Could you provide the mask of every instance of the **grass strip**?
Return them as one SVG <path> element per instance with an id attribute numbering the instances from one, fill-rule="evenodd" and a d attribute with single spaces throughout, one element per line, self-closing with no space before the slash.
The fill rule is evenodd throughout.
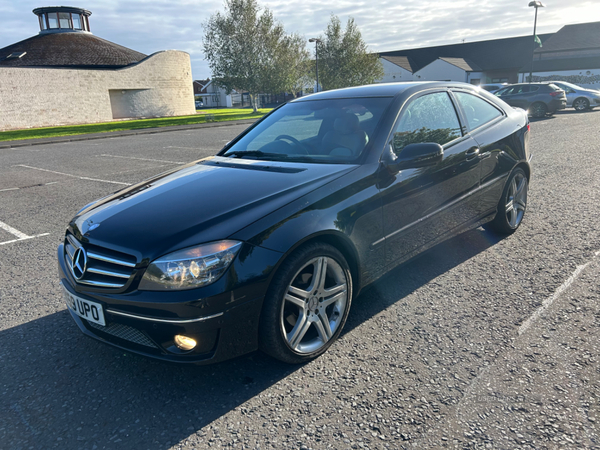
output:
<path id="1" fill-rule="evenodd" d="M 215 122 L 230 121 L 248 119 L 257 119 L 272 110 L 270 108 L 259 109 L 257 114 L 253 113 L 252 109 L 199 109 L 195 115 L 160 118 L 129 120 L 101 123 L 78 125 L 37 128 L 19 130 L 0 132 L 0 141 L 5 141 L 66 136 L 139 129 Z"/>

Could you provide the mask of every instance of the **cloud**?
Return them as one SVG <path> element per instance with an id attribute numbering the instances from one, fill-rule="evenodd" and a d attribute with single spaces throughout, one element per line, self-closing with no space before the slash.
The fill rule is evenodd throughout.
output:
<path id="1" fill-rule="evenodd" d="M 259 5 L 270 8 L 278 20 L 283 23 L 288 32 L 295 32 L 308 38 L 322 34 L 332 14 L 337 15 L 343 23 L 353 17 L 370 49 L 374 51 L 386 51 L 456 43 L 524 35 L 532 33 L 534 11 L 522 0 L 491 1 L 461 0 L 448 1 L 404 0 L 400 3 L 390 0 L 351 1 L 341 0 L 326 4 L 319 0 L 304 0 L 301 4 L 287 0 L 264 0 Z M 168 49 L 175 49 L 190 52 L 194 79 L 209 78 L 210 72 L 202 52 L 203 23 L 215 12 L 224 10 L 224 3 L 220 0 L 133 0 L 127 2 L 116 0 L 97 0 L 90 4 L 79 4 L 93 12 L 90 20 L 91 30 L 95 35 L 146 54 Z M 31 10 L 42 5 L 38 0 L 0 0 L 0 10 L 4 11 L 0 33 L 0 48 L 38 34 L 39 25 Z M 566 24 L 600 21 L 600 6 L 596 0 L 565 4 L 560 0 L 547 0 L 546 7 L 539 10 L 538 21 L 538 34 L 554 32 Z"/>

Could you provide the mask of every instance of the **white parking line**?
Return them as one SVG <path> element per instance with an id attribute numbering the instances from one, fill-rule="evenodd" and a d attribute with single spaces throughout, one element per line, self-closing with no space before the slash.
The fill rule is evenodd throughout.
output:
<path id="1" fill-rule="evenodd" d="M 0 228 L 17 237 L 17 238 L 24 239 L 28 238 L 29 236 L 2 222 L 0 222 Z"/>
<path id="2" fill-rule="evenodd" d="M 158 162 L 172 164 L 185 164 L 185 162 L 171 161 L 144 158 L 132 157 L 115 155 L 102 154 L 97 156 L 106 157 L 119 158 L 135 160 L 147 161 L 154 162 Z"/>
<path id="3" fill-rule="evenodd" d="M 33 236 L 29 236 L 25 234 L 3 222 L 0 222 L 0 228 L 17 237 L 17 239 L 10 240 L 8 241 L 0 242 L 0 246 L 12 243 L 35 238 L 49 235 L 49 233 L 40 234 Z"/>
<path id="4" fill-rule="evenodd" d="M 22 167 L 42 171 L 53 173 L 83 180 L 101 182 L 121 185 L 130 186 L 132 183 L 128 183 L 108 180 L 99 179 L 87 177 L 78 176 L 66 173 L 35 167 L 24 165 L 16 165 L 16 167 Z"/>
<path id="5" fill-rule="evenodd" d="M 600 255 L 600 251 L 597 251 L 591 260 L 581 266 L 577 266 L 575 271 L 572 274 L 551 296 L 544 300 L 542 304 L 518 329 L 518 334 L 520 335 L 526 332 L 531 326 L 533 322 L 539 318 L 541 314 L 553 304 L 560 296 L 563 293 L 569 288 L 582 272 L 594 259 Z"/>
<path id="6" fill-rule="evenodd" d="M 12 191 L 24 189 L 33 187 L 46 186 L 56 184 L 60 182 L 58 181 L 53 181 L 55 182 L 50 182 L 46 183 L 33 185 L 29 186 L 20 187 L 10 188 L 0 189 L 0 192 L 8 191 Z"/>

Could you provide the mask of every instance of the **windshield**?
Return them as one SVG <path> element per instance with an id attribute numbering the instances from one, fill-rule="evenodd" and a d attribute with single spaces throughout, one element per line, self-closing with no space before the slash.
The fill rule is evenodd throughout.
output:
<path id="1" fill-rule="evenodd" d="M 222 155 L 237 158 L 246 158 L 286 161 L 302 161 L 328 163 L 350 163 L 358 160 L 371 140 L 385 108 L 389 105 L 391 98 L 355 98 L 343 99 L 303 101 L 284 105 L 251 130 Z"/>
<path id="2" fill-rule="evenodd" d="M 581 87 L 571 83 L 562 81 L 560 82 L 552 82 L 555 84 L 560 87 L 565 86 L 569 87 L 573 89 L 581 89 Z"/>

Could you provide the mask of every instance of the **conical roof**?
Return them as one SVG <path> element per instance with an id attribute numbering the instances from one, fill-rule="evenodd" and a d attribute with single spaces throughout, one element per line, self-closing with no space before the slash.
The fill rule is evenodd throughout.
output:
<path id="1" fill-rule="evenodd" d="M 61 32 L 59 33 L 40 33 L 40 34 L 0 49 L 0 67 L 28 67 L 95 68 L 120 68 L 136 63 L 148 56 L 146 55 L 98 37 L 86 32 Z"/>

